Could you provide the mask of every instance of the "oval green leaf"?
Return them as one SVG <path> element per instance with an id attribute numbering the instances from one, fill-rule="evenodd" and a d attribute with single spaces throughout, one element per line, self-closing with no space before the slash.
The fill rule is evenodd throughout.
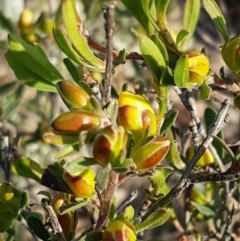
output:
<path id="1" fill-rule="evenodd" d="M 227 28 L 225 19 L 219 8 L 214 0 L 203 0 L 203 5 L 206 11 L 212 20 L 217 29 L 222 36 L 225 42 L 227 42 L 229 38 L 229 36 Z"/>

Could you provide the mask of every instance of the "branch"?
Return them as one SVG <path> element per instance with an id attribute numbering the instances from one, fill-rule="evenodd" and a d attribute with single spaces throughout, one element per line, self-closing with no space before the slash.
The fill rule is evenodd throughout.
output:
<path id="1" fill-rule="evenodd" d="M 64 236 L 62 228 L 59 222 L 55 212 L 54 211 L 52 207 L 53 206 L 47 205 L 42 207 L 44 207 L 44 208 L 48 214 L 53 230 L 57 237 L 57 240 L 60 241 L 66 241 L 65 236 Z"/>
<path id="2" fill-rule="evenodd" d="M 118 180 L 118 174 L 112 170 L 111 169 L 109 176 L 109 178 L 107 186 L 103 193 L 102 198 L 100 201 L 99 215 L 98 220 L 96 226 L 96 230 L 97 230 L 101 229 L 104 224 L 106 223 L 108 216 L 112 200 L 113 197 L 117 188 Z"/>
<path id="3" fill-rule="evenodd" d="M 153 205 L 152 206 L 143 218 L 144 220 L 148 217 L 155 211 L 164 207 L 170 203 L 173 200 L 181 195 L 182 193 L 191 183 L 190 173 L 196 163 L 211 143 L 213 139 L 212 135 L 213 136 L 217 135 L 224 126 L 229 120 L 229 116 L 227 113 L 228 108 L 230 103 L 228 99 L 226 99 L 222 104 L 222 105 L 218 113 L 218 115 L 207 136 L 203 141 L 201 145 L 199 146 L 198 151 L 193 157 L 188 164 L 179 181 L 175 187 L 163 198 L 160 202 Z M 224 181 L 228 181 L 231 176 L 235 181 L 235 178 L 239 178 L 239 174 L 233 174 L 233 177 L 231 173 L 230 172 L 230 177 L 226 174 L 228 176 L 223 175 L 221 180 Z M 213 176 L 215 175 L 214 173 Z"/>
<path id="4" fill-rule="evenodd" d="M 6 135 L 0 136 L 0 165 L 2 168 L 5 174 L 5 178 L 8 182 L 10 181 L 10 177 L 11 161 L 13 155 L 16 151 L 18 148 L 18 144 L 21 134 L 21 132 L 17 132 L 17 134 L 15 138 L 13 140 L 13 144 L 11 145 L 9 145 L 9 136 Z"/>
<path id="5" fill-rule="evenodd" d="M 113 65 L 113 58 L 112 54 L 113 50 L 113 34 L 115 26 L 114 17 L 114 5 L 106 5 L 103 10 L 103 14 L 106 22 L 105 24 L 106 38 L 107 42 L 106 47 L 107 51 L 106 62 L 105 74 L 104 89 L 104 105 L 109 103 L 110 102 L 111 94 L 112 73 Z"/>

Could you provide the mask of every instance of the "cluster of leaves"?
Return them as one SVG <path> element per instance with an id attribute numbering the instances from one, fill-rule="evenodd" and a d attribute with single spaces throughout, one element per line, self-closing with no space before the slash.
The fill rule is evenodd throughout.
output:
<path id="1" fill-rule="evenodd" d="M 24 218 L 32 234 L 43 240 L 102 240 L 106 241 L 137 240 L 137 236 L 140 232 L 163 225 L 169 219 L 182 231 L 182 239 L 192 235 L 198 240 L 201 234 L 191 226 L 194 220 L 202 221 L 215 219 L 213 226 L 216 231 L 215 236 L 222 232 L 221 227 L 224 220 L 218 218 L 213 210 L 216 203 L 213 199 L 213 191 L 216 185 L 212 183 L 190 186 L 187 191 L 186 209 L 190 216 L 184 228 L 176 217 L 176 213 L 170 202 L 164 203 L 165 197 L 169 196 L 171 201 L 179 195 L 172 195 L 167 183 L 167 178 L 175 173 L 189 176 L 187 163 L 199 156 L 190 172 L 207 175 L 210 169 L 218 173 L 217 177 L 225 173 L 222 167 L 231 161 L 237 163 L 237 150 L 232 150 L 225 144 L 222 132 L 215 138 L 211 150 L 205 148 L 205 152 L 199 155 L 199 144 L 193 137 L 193 144 L 183 157 L 178 143 L 175 139 L 174 125 L 179 111 L 168 109 L 169 99 L 169 90 L 173 88 L 181 93 L 200 87 L 200 99 L 205 100 L 211 97 L 210 81 L 216 74 L 210 70 L 210 64 L 206 53 L 194 50 L 190 51 L 185 50 L 189 37 L 194 31 L 198 20 L 201 4 L 199 0 L 187 0 L 185 5 L 184 28 L 173 38 L 166 19 L 166 12 L 170 1 L 151 0 L 125 0 L 121 1 L 143 27 L 145 34 L 139 36 L 141 55 L 134 53 L 112 51 L 95 42 L 84 28 L 81 18 L 78 16 L 74 0 L 62 0 L 61 10 L 66 33 L 54 26 L 52 33 L 57 44 L 66 57 L 63 61 L 73 80 L 68 82 L 51 62 L 39 44 L 35 43 L 30 44 L 15 35 L 8 36 L 9 48 L 5 57 L 18 79 L 26 85 L 45 92 L 57 92 L 69 110 L 55 118 L 49 125 L 52 129 L 44 134 L 43 138 L 49 144 L 66 146 L 56 155 L 57 162 L 44 167 L 28 157 L 22 157 L 12 163 L 12 173 L 28 178 L 59 192 L 54 198 L 49 192 L 38 192 L 45 197 L 40 202 L 47 215 L 30 211 L 25 207 L 28 202 L 26 193 L 19 191 L 6 181 L 0 187 L 0 200 L 4 210 L 0 209 L 0 231 L 6 239 L 14 238 L 13 233 L 20 218 Z M 125 84 L 119 95 L 107 80 L 115 71 L 115 67 L 132 59 L 138 59 L 144 62 L 152 76 L 158 107 L 156 112 L 145 96 L 129 92 Z M 220 72 L 223 84 L 238 85 L 240 70 L 239 51 L 240 41 L 239 37 L 229 38 L 225 20 L 214 0 L 202 0 L 203 5 L 223 39 L 222 54 L 223 60 L 235 75 L 234 80 L 226 76 L 222 67 Z M 115 192 L 120 184 L 134 176 L 148 176 L 149 184 L 142 210 L 137 213 L 129 203 L 120 214 L 116 208 Z M 80 238 L 74 239 L 78 219 L 75 212 L 80 208 L 88 205 L 93 203 L 98 211 L 97 221 L 92 213 L 88 213 L 93 225 Z M 91 146 L 92 157 L 82 156 L 67 163 L 66 158 L 78 152 L 85 145 Z M 215 120 L 215 112 L 208 107 L 204 115 L 208 133 Z M 108 60 L 113 58 L 113 62 L 104 61 L 93 53 L 92 49 L 105 53 Z M 235 106 L 239 109 L 239 91 L 232 91 Z M 94 78 L 95 72 L 105 74 L 105 79 L 98 83 Z M 228 187 L 218 184 L 220 191 L 218 197 L 222 196 L 222 190 L 230 192 Z M 80 78 L 77 66 L 83 66 L 84 78 Z M 229 216 L 234 215 L 226 208 L 226 204 L 217 211 L 225 210 Z M 92 170 L 93 165 L 101 165 L 97 174 Z M 27 28 L 32 25 L 22 20 L 21 25 Z M 238 165 L 232 165 L 236 174 L 239 170 Z M 222 235 L 227 236 L 229 231 L 227 226 Z M 191 106 L 187 109 L 192 113 L 194 108 Z M 165 158 L 167 165 L 160 164 Z M 215 159 L 223 160 L 219 165 Z M 195 184 L 203 179 L 196 179 Z M 106 21 L 114 21 L 109 17 Z M 198 129 L 199 123 L 195 123 Z"/>

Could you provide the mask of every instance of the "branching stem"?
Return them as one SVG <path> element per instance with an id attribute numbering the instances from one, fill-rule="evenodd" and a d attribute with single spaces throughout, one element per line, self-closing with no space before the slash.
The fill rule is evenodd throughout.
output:
<path id="1" fill-rule="evenodd" d="M 217 135 L 218 133 L 229 120 L 229 116 L 227 112 L 230 102 L 227 98 L 222 104 L 217 117 L 208 134 L 199 147 L 198 150 L 188 164 L 179 181 L 175 187 L 158 203 L 151 206 L 149 210 L 143 218 L 144 220 L 152 214 L 155 211 L 166 206 L 173 200 L 181 195 L 183 191 L 191 184 L 195 183 L 211 181 L 215 180 L 216 181 L 224 181 L 235 180 L 240 177 L 240 173 L 229 173 L 227 172 L 218 174 L 214 174 L 204 177 L 201 176 L 197 178 L 190 176 L 191 172 L 196 163 L 211 143 L 213 139 L 213 136 Z"/>
<path id="2" fill-rule="evenodd" d="M 109 176 L 109 178 L 107 186 L 103 193 L 102 198 L 100 201 L 99 217 L 96 226 L 96 230 L 97 230 L 101 229 L 104 224 L 106 223 L 111 205 L 112 198 L 113 198 L 118 185 L 118 175 L 115 171 L 111 170 Z"/>

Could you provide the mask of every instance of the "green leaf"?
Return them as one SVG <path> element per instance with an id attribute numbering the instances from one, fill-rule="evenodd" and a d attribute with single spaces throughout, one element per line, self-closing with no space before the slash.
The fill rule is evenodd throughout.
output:
<path id="1" fill-rule="evenodd" d="M 114 65 L 115 67 L 121 64 L 124 64 L 126 62 L 126 58 L 127 54 L 126 49 L 121 49 L 123 50 L 120 50 L 117 57 L 114 61 Z"/>
<path id="2" fill-rule="evenodd" d="M 165 73 L 161 82 L 162 85 L 165 86 L 173 86 L 175 85 L 174 78 L 174 71 L 169 67 L 171 66 L 167 66 Z"/>
<path id="3" fill-rule="evenodd" d="M 214 24 L 222 36 L 225 42 L 226 42 L 229 40 L 229 36 L 227 28 L 225 19 L 219 8 L 214 0 L 203 0 L 203 5 L 206 11 L 212 20 Z"/>
<path id="4" fill-rule="evenodd" d="M 67 32 L 68 35 L 75 49 L 82 59 L 87 62 L 91 65 L 97 67 L 95 68 L 103 69 L 104 67 L 104 62 L 96 57 L 95 57 L 90 48 L 87 42 L 87 40 L 85 36 L 81 33 L 82 23 L 82 22 L 79 16 L 78 16 L 74 0 L 65 0 L 63 1 L 62 2 L 62 13 L 63 19 Z"/>
<path id="5" fill-rule="evenodd" d="M 21 209 L 25 207 L 29 202 L 29 196 L 27 191 L 21 191 L 21 198 L 20 207 Z"/>
<path id="6" fill-rule="evenodd" d="M 80 57 L 70 43 L 66 36 L 61 30 L 62 29 L 57 28 L 53 28 L 53 35 L 56 42 L 61 50 L 72 60 L 77 63 L 81 65 L 83 65 L 84 60 Z"/>
<path id="7" fill-rule="evenodd" d="M 154 29 L 151 22 L 149 18 L 149 0 L 130 0 L 132 1 L 126 0 L 121 0 L 121 1 L 125 6 L 134 16 L 143 27 L 147 33 L 148 35 L 152 35 L 152 34 L 154 31 Z"/>
<path id="8" fill-rule="evenodd" d="M 119 173 L 125 173 L 132 170 L 133 166 L 133 159 L 131 158 L 127 158 L 125 159 L 120 163 L 112 164 L 112 166 L 113 170 L 114 170 Z"/>
<path id="9" fill-rule="evenodd" d="M 43 223 L 45 222 L 45 218 L 44 217 L 41 213 L 37 212 L 30 211 L 26 210 L 22 210 L 22 211 L 21 213 L 25 220 L 27 220 L 28 217 L 33 216 L 37 218 L 38 219 Z"/>
<path id="10" fill-rule="evenodd" d="M 204 119 L 207 130 L 208 133 L 210 129 L 212 124 L 213 124 L 216 118 L 217 114 L 217 112 L 211 108 L 206 108 L 204 114 Z M 216 150 L 220 158 L 223 160 L 224 156 L 224 149 L 220 143 L 218 141 L 214 140 L 213 141 L 212 143 Z M 223 131 L 221 130 L 217 135 L 219 138 L 224 140 Z"/>
<path id="11" fill-rule="evenodd" d="M 14 90 L 14 89 L 18 84 L 18 82 L 16 81 L 11 81 L 13 82 L 6 83 L 0 86 L 0 94 L 1 96 L 6 95 L 10 92 Z"/>
<path id="12" fill-rule="evenodd" d="M 73 47 L 64 33 L 58 28 L 54 28 L 53 31 L 53 35 L 55 39 L 56 42 L 61 50 L 72 60 L 76 63 L 87 68 L 91 71 L 97 71 L 104 72 L 105 70 L 105 68 L 100 68 L 100 69 L 88 62 L 79 55 Z"/>
<path id="13" fill-rule="evenodd" d="M 48 165 L 48 169 L 56 178 L 61 179 L 63 178 L 63 175 L 65 170 L 64 168 L 59 165 L 61 164 L 56 163 L 54 164 Z"/>
<path id="14" fill-rule="evenodd" d="M 169 218 L 170 217 L 170 213 L 169 210 L 162 209 L 158 209 L 153 213 L 145 220 L 143 222 L 136 226 L 136 231 L 137 233 L 160 226 L 166 222 Z"/>
<path id="15" fill-rule="evenodd" d="M 210 208 L 205 204 L 204 205 L 197 203 L 193 201 L 190 201 L 193 206 L 201 213 L 205 216 L 213 216 L 215 215 L 215 211 Z"/>
<path id="16" fill-rule="evenodd" d="M 51 201 L 53 198 L 52 199 L 52 194 L 50 192 L 46 191 L 40 191 L 36 194 L 38 195 L 42 195 L 46 197 Z"/>
<path id="17" fill-rule="evenodd" d="M 193 34 L 195 30 L 199 17 L 200 10 L 201 8 L 201 4 L 200 0 L 193 0 L 195 1 L 190 0 L 186 0 L 184 12 L 184 16 L 183 27 L 185 29 L 191 34 Z"/>
<path id="18" fill-rule="evenodd" d="M 160 39 L 158 35 L 153 35 L 150 37 L 151 39 L 156 45 L 163 56 L 166 64 L 168 64 L 169 60 L 168 53 L 166 48 L 164 44 L 161 39 Z"/>
<path id="19" fill-rule="evenodd" d="M 160 131 L 160 135 L 163 136 L 168 130 L 175 122 L 178 115 L 178 110 L 173 109 L 169 111 L 168 111 L 166 115 Z"/>
<path id="20" fill-rule="evenodd" d="M 63 171 L 59 170 L 61 168 L 59 168 L 55 165 L 50 165 L 49 168 L 45 169 L 41 179 L 41 184 L 47 187 L 57 191 L 72 194 L 71 190 L 69 189 L 67 185 L 63 179 L 62 174 L 63 176 Z"/>
<path id="21" fill-rule="evenodd" d="M 123 214 L 125 219 L 128 220 L 132 220 L 134 217 L 135 213 L 135 209 L 130 205 L 131 206 L 126 207 Z"/>
<path id="22" fill-rule="evenodd" d="M 172 142 L 171 140 L 171 144 L 170 149 L 167 154 L 166 157 L 167 162 L 171 165 L 179 169 L 180 170 L 184 169 L 185 165 L 181 158 L 178 148 L 178 144 L 179 145 L 177 141 L 173 140 Z"/>
<path id="23" fill-rule="evenodd" d="M 116 207 L 116 197 L 115 195 L 112 199 L 110 208 L 108 217 L 110 221 L 114 219 L 115 215 Z"/>
<path id="24" fill-rule="evenodd" d="M 183 87 L 187 87 L 189 82 L 190 77 L 189 72 L 188 56 L 187 55 L 184 55 L 180 56 L 176 64 L 174 72 L 174 80 L 176 85 L 181 88 Z"/>
<path id="25" fill-rule="evenodd" d="M 0 199 L 1 203 L 0 208 L 1 216 L 0 214 L 1 219 L 5 218 L 3 214 L 7 215 L 6 219 L 13 218 L 17 218 L 19 212 L 22 207 L 21 202 L 22 196 L 22 192 L 17 189 L 7 182 L 5 182 L 0 185 Z"/>
<path id="26" fill-rule="evenodd" d="M 142 53 L 144 59 L 152 72 L 157 80 L 158 81 L 160 82 L 165 71 L 166 65 L 164 58 L 162 54 L 154 42 L 149 38 L 143 35 L 141 35 L 140 38 L 140 49 Z"/>
<path id="27" fill-rule="evenodd" d="M 205 81 L 201 86 L 200 89 L 200 99 L 203 100 L 209 100 L 210 98 L 210 97 L 212 90 L 207 84 Z"/>
<path id="28" fill-rule="evenodd" d="M 78 81 L 79 86 L 83 88 L 88 94 L 90 96 L 94 95 L 93 94 L 92 90 L 88 84 L 84 81 L 80 81 L 79 83 Z"/>
<path id="29" fill-rule="evenodd" d="M 12 172 L 15 174 L 25 177 L 33 179 L 38 182 L 40 182 L 40 181 L 43 171 L 42 167 L 37 163 L 31 159 L 26 157 L 21 157 L 21 158 L 13 162 L 12 167 Z"/>
<path id="30" fill-rule="evenodd" d="M 38 44 L 31 45 L 27 43 L 20 38 L 9 34 L 8 38 L 10 49 L 7 51 L 6 56 L 7 60 L 15 73 L 18 79 L 22 81 L 27 85 L 34 87 L 39 90 L 52 91 L 56 91 L 55 85 L 59 80 L 63 78 L 56 68 L 51 64 L 46 55 L 42 49 Z"/>
<path id="31" fill-rule="evenodd" d="M 91 232 L 82 237 L 83 238 L 77 239 L 72 240 L 74 241 L 101 241 L 102 239 L 102 234 L 104 234 L 100 231 L 95 231 Z"/>
<path id="32" fill-rule="evenodd" d="M 72 77 L 75 82 L 78 83 L 79 83 L 80 79 L 77 68 L 76 67 L 69 58 L 65 58 L 63 61 L 68 71 Z"/>
<path id="33" fill-rule="evenodd" d="M 8 31 L 9 32 L 13 32 L 13 29 L 10 19 L 9 19 L 5 16 L 4 15 L 1 10 L 0 13 L 0 25 L 2 28 L 0 29 L 4 29 Z"/>
<path id="34" fill-rule="evenodd" d="M 166 178 L 172 173 L 173 169 L 172 167 L 166 166 L 161 166 L 157 167 L 155 172 L 149 177 L 149 181 L 150 181 L 153 188 L 153 189 L 151 192 L 151 196 L 154 198 L 161 195 L 165 196 L 169 191 L 169 189 L 167 185 L 166 184 Z"/>
<path id="35" fill-rule="evenodd" d="M 75 154 L 79 149 L 79 145 L 77 144 L 73 145 L 70 145 L 63 149 L 59 152 L 56 154 L 55 158 L 57 159 L 61 159 L 68 156 Z"/>
<path id="36" fill-rule="evenodd" d="M 109 172 L 110 170 L 107 166 L 106 168 L 102 168 L 98 171 L 95 180 L 96 178 L 97 188 L 101 191 L 103 191 L 105 188 L 107 184 L 109 176 Z"/>
<path id="37" fill-rule="evenodd" d="M 81 172 L 90 166 L 97 164 L 98 164 L 94 158 L 80 157 L 70 162 L 65 166 L 65 170 L 73 174 L 74 172 L 76 173 Z"/>
<path id="38" fill-rule="evenodd" d="M 34 216 L 28 216 L 26 220 L 27 222 L 28 227 L 31 229 L 34 234 L 42 240 L 47 241 L 50 239 L 50 235 L 49 233 L 45 228 L 43 224 L 39 219 L 40 218 L 38 218 Z"/>
<path id="39" fill-rule="evenodd" d="M 72 211 L 74 211 L 91 203 L 91 200 L 82 199 L 82 200 L 78 202 L 72 203 L 67 204 L 60 207 L 59 210 L 60 215 L 62 215 Z"/>
<path id="40" fill-rule="evenodd" d="M 45 142 L 56 145 L 71 145 L 75 144 L 79 142 L 79 137 L 77 136 L 72 135 L 56 134 L 52 132 L 46 132 L 45 134 L 44 132 L 43 138 L 45 141 Z"/>
<path id="41" fill-rule="evenodd" d="M 235 96 L 233 102 L 235 107 L 239 110 L 240 110 L 240 95 L 236 95 L 238 96 Z"/>
<path id="42" fill-rule="evenodd" d="M 181 48 L 180 47 L 181 43 L 184 41 L 189 34 L 189 31 L 185 29 L 184 29 L 180 30 L 180 31 L 177 35 L 176 39 L 176 43 L 177 47 Z"/>
<path id="43" fill-rule="evenodd" d="M 8 63 L 13 70 L 17 78 L 23 82 L 25 84 L 38 90 L 43 91 L 57 92 L 56 89 L 55 85 L 51 83 L 49 83 L 44 79 L 42 78 L 37 74 L 32 71 L 27 67 L 26 66 L 24 62 L 19 62 L 19 59 L 14 52 L 7 52 L 5 56 L 8 62 Z"/>
<path id="44" fill-rule="evenodd" d="M 170 48 L 173 46 L 175 46 L 175 42 L 171 35 L 170 30 L 168 26 L 166 13 L 167 11 L 168 6 L 170 2 L 170 0 L 155 0 L 155 5 L 158 17 L 158 24 L 160 29 L 159 33 L 166 41 L 166 42 Z"/>
<path id="45" fill-rule="evenodd" d="M 161 31 L 166 32 L 169 30 L 167 23 L 166 13 L 170 0 L 156 0 L 155 2 L 158 15 L 158 19 Z"/>

